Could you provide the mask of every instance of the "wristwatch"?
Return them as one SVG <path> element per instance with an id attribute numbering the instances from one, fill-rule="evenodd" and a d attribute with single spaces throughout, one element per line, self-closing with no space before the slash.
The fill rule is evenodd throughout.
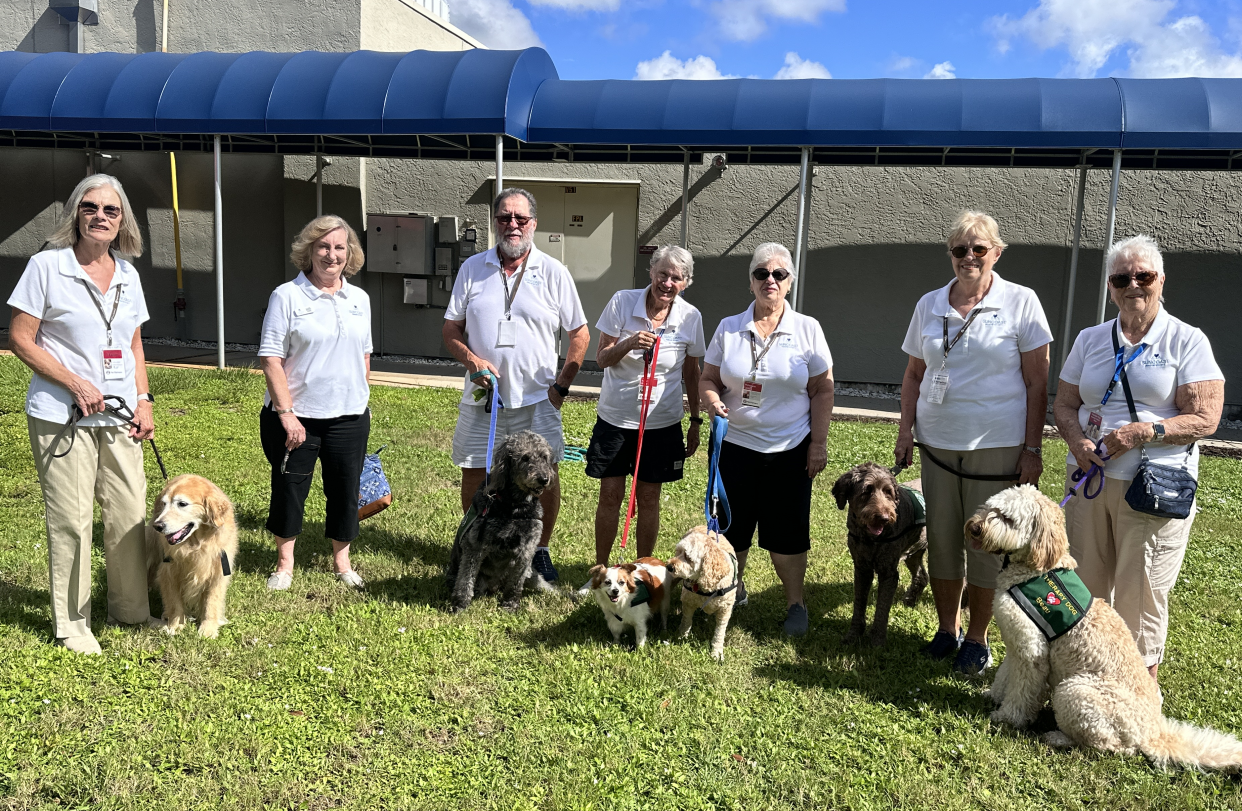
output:
<path id="1" fill-rule="evenodd" d="M 1037 457 L 1042 457 L 1042 448 L 1038 446 L 1034 446 L 1024 445 L 1023 448 L 1024 451 L 1033 455 Z"/>
<path id="2" fill-rule="evenodd" d="M 1162 422 L 1152 422 L 1153 428 L 1154 436 L 1152 441 L 1163 442 L 1166 435 L 1165 427 Z"/>
<path id="3" fill-rule="evenodd" d="M 558 383 L 554 382 L 551 387 L 556 391 L 563 397 L 569 396 L 570 391 L 570 387 L 561 385 Z"/>
<path id="4" fill-rule="evenodd" d="M 137 400 L 140 401 L 145 400 L 153 404 L 155 401 L 154 395 L 149 392 L 145 392 L 137 395 Z"/>

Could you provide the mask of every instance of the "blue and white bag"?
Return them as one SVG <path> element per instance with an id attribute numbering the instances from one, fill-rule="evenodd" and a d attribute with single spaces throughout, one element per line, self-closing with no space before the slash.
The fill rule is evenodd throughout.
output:
<path id="1" fill-rule="evenodd" d="M 382 467 L 379 455 L 388 445 L 383 445 L 374 452 L 365 456 L 361 475 L 358 502 L 358 515 L 360 521 L 387 508 L 392 504 L 393 498 L 390 486 Z"/>

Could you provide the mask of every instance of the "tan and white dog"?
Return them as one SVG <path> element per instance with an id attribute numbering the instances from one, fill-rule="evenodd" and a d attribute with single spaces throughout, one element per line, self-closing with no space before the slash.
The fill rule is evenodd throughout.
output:
<path id="1" fill-rule="evenodd" d="M 1030 484 L 1007 489 L 989 499 L 965 524 L 967 539 L 978 548 L 1007 556 L 1008 562 L 998 577 L 993 610 L 1005 644 L 1006 654 L 988 694 L 999 706 L 991 719 L 1021 728 L 1032 722 L 1050 695 L 1059 730 L 1043 736 L 1044 743 L 1059 747 L 1077 746 L 1127 754 L 1142 753 L 1161 766 L 1172 763 L 1237 772 L 1242 766 L 1242 743 L 1232 736 L 1210 729 L 1197 727 L 1162 717 L 1160 691 L 1149 675 L 1128 628 L 1114 609 L 1102 599 L 1091 599 L 1082 616 L 1053 639 L 1022 608 L 1010 590 L 1041 577 L 1078 566 L 1069 552 L 1063 514 L 1057 505 Z M 1064 603 L 1051 592 L 1045 602 L 1054 605 Z"/>
<path id="2" fill-rule="evenodd" d="M 198 619 L 199 635 L 209 638 L 217 637 L 219 627 L 225 623 L 225 596 L 238 549 L 238 538 L 232 504 L 219 487 L 203 477 L 186 474 L 169 480 L 153 502 L 151 520 L 147 528 L 148 581 L 157 584 L 163 601 L 166 633 L 176 634 L 185 624 L 191 611 Z"/>
<path id="3" fill-rule="evenodd" d="M 682 579 L 681 600 L 683 614 L 679 637 L 689 636 L 695 611 L 701 609 L 706 614 L 715 616 L 715 625 L 710 651 L 713 658 L 722 662 L 726 629 L 736 601 L 738 578 L 738 570 L 735 551 L 723 535 L 709 532 L 707 527 L 701 525 L 688 532 L 680 541 L 667 565 L 668 570 L 674 577 Z"/>
<path id="4" fill-rule="evenodd" d="M 649 622 L 658 614 L 662 629 L 667 629 L 667 616 L 671 601 L 671 589 L 666 587 L 668 575 L 664 562 L 655 557 L 643 557 L 634 562 L 611 567 L 596 565 L 590 571 L 590 589 L 604 615 L 615 641 L 619 642 L 626 626 L 634 628 L 636 647 L 645 647 Z"/>

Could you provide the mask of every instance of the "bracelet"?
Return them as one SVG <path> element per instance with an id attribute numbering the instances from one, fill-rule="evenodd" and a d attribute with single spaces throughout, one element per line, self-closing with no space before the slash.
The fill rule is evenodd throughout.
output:
<path id="1" fill-rule="evenodd" d="M 570 388 L 567 386 L 563 386 L 558 383 L 554 382 L 551 387 L 560 394 L 560 396 L 564 397 L 568 396 L 570 392 Z"/>
<path id="2" fill-rule="evenodd" d="M 692 416 L 688 418 L 691 424 L 702 424 L 704 421 L 702 417 L 698 416 Z"/>
<path id="3" fill-rule="evenodd" d="M 1042 458 L 1042 448 L 1039 446 L 1035 446 L 1023 445 L 1023 451 L 1035 456 Z"/>
<path id="4" fill-rule="evenodd" d="M 279 410 L 273 409 L 278 416 L 293 413 L 294 409 L 291 407 L 287 409 Z"/>

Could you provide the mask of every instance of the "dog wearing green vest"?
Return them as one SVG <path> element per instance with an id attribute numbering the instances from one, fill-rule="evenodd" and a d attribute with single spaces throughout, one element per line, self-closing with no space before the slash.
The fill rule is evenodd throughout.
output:
<path id="1" fill-rule="evenodd" d="M 1006 557 L 995 591 L 994 614 L 1007 650 L 988 694 L 999 706 L 990 718 L 1022 729 L 1031 723 L 1050 697 L 1059 729 L 1042 736 L 1046 744 L 1056 747 L 1078 746 L 1126 754 L 1142 753 L 1162 768 L 1170 763 L 1237 772 L 1242 766 L 1242 743 L 1230 735 L 1162 717 L 1160 692 L 1145 666 L 1127 625 L 1106 601 L 1093 598 L 1073 571 L 1077 565 L 1070 553 L 1062 511 L 1032 484 L 1010 488 L 990 498 L 965 524 L 966 537 L 974 547 Z"/>
<path id="2" fill-rule="evenodd" d="M 646 644 L 649 622 L 658 614 L 662 629 L 667 629 L 667 615 L 671 600 L 671 590 L 665 586 L 668 575 L 664 562 L 655 557 L 643 557 L 634 562 L 610 567 L 596 564 L 590 571 L 590 589 L 604 615 L 615 642 L 619 643 L 626 625 L 634 629 L 636 648 L 642 648 Z"/>

